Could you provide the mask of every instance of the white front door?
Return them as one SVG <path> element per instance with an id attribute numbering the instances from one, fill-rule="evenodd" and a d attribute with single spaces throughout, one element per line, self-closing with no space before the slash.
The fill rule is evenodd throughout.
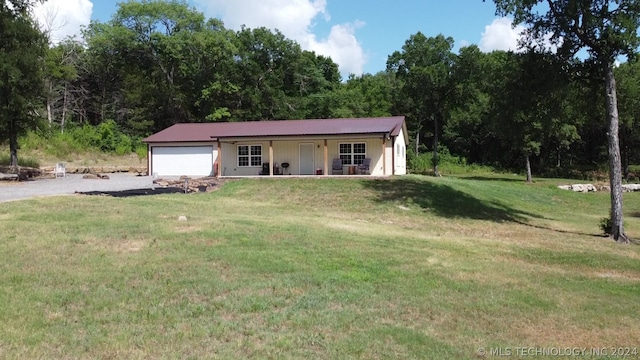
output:
<path id="1" fill-rule="evenodd" d="M 314 152 L 315 144 L 311 143 L 300 143 L 299 146 L 300 162 L 299 167 L 300 171 L 300 175 L 313 175 L 315 166 L 314 159 Z"/>

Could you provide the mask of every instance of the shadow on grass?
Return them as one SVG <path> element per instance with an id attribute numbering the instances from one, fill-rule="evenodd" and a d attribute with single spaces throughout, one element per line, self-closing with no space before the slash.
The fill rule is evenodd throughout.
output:
<path id="1" fill-rule="evenodd" d="M 468 180 L 487 181 L 513 182 L 521 183 L 525 183 L 526 181 L 525 177 L 521 178 L 497 177 L 481 176 L 469 176 L 461 175 L 457 177 Z"/>
<path id="2" fill-rule="evenodd" d="M 186 192 L 184 190 L 176 187 L 168 187 L 164 188 L 144 189 L 140 189 L 117 191 L 99 191 L 79 192 L 76 194 L 87 195 L 109 196 L 114 197 L 122 197 L 143 196 L 148 195 L 169 194 L 180 193 L 184 194 Z"/>
<path id="3" fill-rule="evenodd" d="M 418 180 L 401 178 L 403 179 L 377 180 L 364 182 L 364 186 L 373 190 L 378 194 L 378 202 L 395 202 L 409 204 L 416 204 L 426 211 L 432 212 L 440 216 L 448 218 L 464 218 L 480 220 L 487 220 L 497 222 L 513 222 L 526 223 L 527 218 L 542 218 L 541 216 L 519 210 L 500 202 L 481 200 L 469 194 L 457 190 L 448 185 Z"/>

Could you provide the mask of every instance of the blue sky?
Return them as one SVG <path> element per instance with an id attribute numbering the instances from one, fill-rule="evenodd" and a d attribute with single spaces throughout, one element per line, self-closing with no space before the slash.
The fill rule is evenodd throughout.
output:
<path id="1" fill-rule="evenodd" d="M 518 30 L 511 29 L 511 20 L 495 16 L 495 7 L 492 1 L 472 0 L 414 0 L 410 1 L 396 0 L 189 0 L 188 3 L 209 18 L 215 17 L 222 19 L 228 28 L 237 29 L 243 24 L 251 28 L 262 26 L 279 29 L 286 36 L 297 41 L 305 49 L 329 56 L 340 66 L 341 73 L 345 76 L 350 73 L 373 73 L 384 70 L 388 55 L 401 48 L 410 35 L 420 31 L 429 36 L 443 35 L 452 37 L 455 41 L 455 52 L 459 47 L 476 43 L 483 51 L 515 49 Z M 49 0 L 40 13 L 56 14 L 57 20 L 65 26 L 50 26 L 58 32 L 58 38 L 77 33 L 80 26 L 88 24 L 89 20 L 108 21 L 116 11 L 119 0 Z"/>

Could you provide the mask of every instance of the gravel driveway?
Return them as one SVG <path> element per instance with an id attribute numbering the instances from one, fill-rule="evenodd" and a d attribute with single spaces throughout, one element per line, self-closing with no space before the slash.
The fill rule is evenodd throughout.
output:
<path id="1" fill-rule="evenodd" d="M 153 178 L 149 176 L 138 176 L 126 173 L 116 173 L 112 174 L 108 174 L 109 179 L 83 179 L 83 174 L 69 174 L 65 177 L 60 177 L 53 179 L 42 179 L 20 182 L 4 182 L 0 183 L 0 202 L 4 202 L 31 198 L 45 196 L 74 194 L 76 192 L 107 191 L 120 191 L 127 190 L 151 188 L 153 184 Z"/>

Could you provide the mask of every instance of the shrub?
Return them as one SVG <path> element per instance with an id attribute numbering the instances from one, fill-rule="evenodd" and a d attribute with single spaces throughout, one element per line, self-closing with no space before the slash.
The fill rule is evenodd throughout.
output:
<path id="1" fill-rule="evenodd" d="M 147 158 L 148 154 L 148 150 L 147 145 L 139 143 L 136 147 L 135 149 L 135 153 L 137 154 L 139 160 L 141 161 Z"/>
<path id="2" fill-rule="evenodd" d="M 131 137 L 121 132 L 118 125 L 112 120 L 108 120 L 96 126 L 86 124 L 82 126 L 76 126 L 72 124 L 67 125 L 64 134 L 47 125 L 35 131 L 30 131 L 19 139 L 19 145 L 21 149 L 32 151 L 41 151 L 49 155 L 62 159 L 74 153 L 83 153 L 89 151 L 99 151 L 107 153 L 114 153 L 118 155 L 124 155 L 129 154 L 135 151 L 137 154 L 137 148 L 141 146 L 140 139 Z M 144 157 L 146 157 L 146 146 L 144 152 Z"/>
<path id="3" fill-rule="evenodd" d="M 602 230 L 605 235 L 611 235 L 612 224 L 611 217 L 611 216 L 600 219 L 599 228 Z"/>
<path id="4" fill-rule="evenodd" d="M 491 172 L 495 170 L 491 168 L 492 167 L 474 164 L 468 164 L 466 158 L 454 155 L 452 155 L 446 147 L 442 146 L 438 154 L 439 158 L 439 171 L 443 174 L 463 174 L 483 172 Z M 433 152 L 428 152 L 422 153 L 416 156 L 412 150 L 407 153 L 408 159 L 407 159 L 410 172 L 420 174 L 431 174 L 433 171 Z"/>

